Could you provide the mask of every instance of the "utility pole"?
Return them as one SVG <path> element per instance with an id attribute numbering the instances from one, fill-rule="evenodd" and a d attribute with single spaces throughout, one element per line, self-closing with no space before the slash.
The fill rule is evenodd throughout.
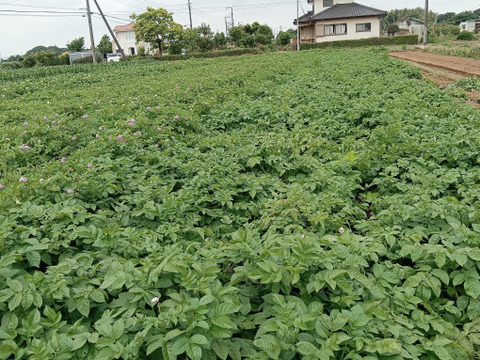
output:
<path id="1" fill-rule="evenodd" d="M 425 14 L 424 27 L 424 31 L 423 44 L 426 45 L 427 45 L 428 41 L 428 21 L 429 5 L 428 0 L 425 0 Z"/>
<path id="2" fill-rule="evenodd" d="M 234 17 L 234 8 L 232 7 L 226 7 L 227 10 L 230 9 L 230 15 L 231 13 L 230 17 L 231 27 L 234 27 L 235 26 Z"/>
<path id="3" fill-rule="evenodd" d="M 97 1 L 98 0 L 93 0 L 95 3 L 109 31 L 116 44 L 117 48 L 120 52 L 121 53 L 123 58 L 126 59 L 126 57 L 123 50 L 111 28 L 102 11 Z"/>
<path id="4" fill-rule="evenodd" d="M 225 35 L 228 36 L 228 26 L 227 17 L 225 17 L 225 22 L 226 30 Z"/>
<path id="5" fill-rule="evenodd" d="M 191 4 L 191 1 L 189 0 L 188 1 L 189 16 L 190 20 L 190 29 L 192 29 L 193 28 L 192 21 Z"/>
<path id="6" fill-rule="evenodd" d="M 300 51 L 300 32 L 299 15 L 299 0 L 297 0 L 297 51 Z"/>
<path id="7" fill-rule="evenodd" d="M 93 31 L 92 24 L 90 7 L 89 0 L 86 0 L 87 14 L 88 23 L 89 27 L 90 39 L 91 43 L 91 47 L 93 62 L 95 64 L 97 63 L 95 45 Z"/>

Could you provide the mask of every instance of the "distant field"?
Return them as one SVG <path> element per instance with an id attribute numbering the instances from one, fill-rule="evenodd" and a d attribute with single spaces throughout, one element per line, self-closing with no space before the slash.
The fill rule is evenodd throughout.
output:
<path id="1" fill-rule="evenodd" d="M 244 57 L 162 63 L 142 62 L 34 69 L 0 73 L 0 359 L 353 359 L 474 359 L 480 352 L 480 112 L 471 106 L 457 102 L 421 79 L 419 70 L 377 51 L 306 51 Z"/>

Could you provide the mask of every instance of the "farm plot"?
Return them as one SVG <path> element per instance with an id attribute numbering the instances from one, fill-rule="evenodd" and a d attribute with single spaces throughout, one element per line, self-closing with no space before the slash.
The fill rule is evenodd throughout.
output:
<path id="1" fill-rule="evenodd" d="M 0 73 L 0 340 L 0 359 L 443 359 L 473 359 L 480 351 L 480 164 L 480 113 L 471 106 L 453 102 L 448 95 L 419 80 L 420 70 L 378 52 L 312 51 L 230 59 L 194 60 L 175 63 L 125 63 Z"/>

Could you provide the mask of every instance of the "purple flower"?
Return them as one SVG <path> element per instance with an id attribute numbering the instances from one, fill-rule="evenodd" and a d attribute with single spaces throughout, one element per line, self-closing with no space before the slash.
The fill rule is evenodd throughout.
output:
<path id="1" fill-rule="evenodd" d="M 27 134 L 27 131 L 23 131 L 23 134 Z"/>
<path id="2" fill-rule="evenodd" d="M 4 185 L 0 184 L 0 190 L 3 189 L 4 189 Z"/>
<path id="3" fill-rule="evenodd" d="M 101 131 L 104 129 L 101 127 L 98 128 L 100 132 Z"/>
<path id="4" fill-rule="evenodd" d="M 97 138 L 100 138 L 100 135 L 98 134 L 97 133 L 95 137 Z"/>
<path id="5" fill-rule="evenodd" d="M 146 110 L 151 110 L 151 107 L 147 106 L 149 107 L 146 107 Z"/>
<path id="6" fill-rule="evenodd" d="M 72 136 L 72 141 L 76 141 L 77 139 L 77 138 L 75 135 L 73 138 Z"/>
<path id="7" fill-rule="evenodd" d="M 118 135 L 117 137 L 119 140 L 123 140 L 123 136 L 122 135 Z"/>
<path id="8" fill-rule="evenodd" d="M 93 164 L 90 163 L 86 166 L 89 168 L 93 168 Z"/>
<path id="9" fill-rule="evenodd" d="M 83 115 L 82 118 L 84 119 L 88 119 L 88 115 Z"/>
<path id="10" fill-rule="evenodd" d="M 47 120 L 48 120 L 48 118 L 46 116 L 42 119 Z"/>
<path id="11" fill-rule="evenodd" d="M 134 124 L 135 122 L 136 124 L 136 120 L 132 118 L 130 121 L 130 123 Z"/>
<path id="12" fill-rule="evenodd" d="M 157 128 L 158 131 L 162 131 L 162 128 L 160 127 Z"/>
<path id="13" fill-rule="evenodd" d="M 56 121 L 52 121 L 52 124 L 56 124 Z"/>
<path id="14" fill-rule="evenodd" d="M 127 126 L 131 126 L 131 127 L 135 125 L 131 122 L 127 124 L 129 125 Z"/>
<path id="15" fill-rule="evenodd" d="M 141 135 L 141 132 L 140 131 L 136 131 L 138 132 L 134 133 L 135 136 L 140 135 Z"/>
<path id="16" fill-rule="evenodd" d="M 42 178 L 38 181 L 43 182 L 46 180 Z"/>
<path id="17" fill-rule="evenodd" d="M 61 163 L 65 163 L 66 162 L 66 158 L 64 156 L 61 160 Z"/>
<path id="18" fill-rule="evenodd" d="M 175 119 L 179 119 L 179 116 L 178 115 L 173 118 Z"/>
<path id="19" fill-rule="evenodd" d="M 29 124 L 30 123 L 27 122 L 23 123 L 23 126 L 29 126 Z"/>
<path id="20" fill-rule="evenodd" d="M 59 116 L 58 113 L 54 113 L 56 114 L 53 116 L 58 117 Z"/>
<path id="21" fill-rule="evenodd" d="M 21 182 L 26 182 L 29 180 L 25 177 L 21 177 L 19 178 L 19 182 L 23 183 Z"/>
<path id="22" fill-rule="evenodd" d="M 70 189 L 68 189 L 67 192 L 69 194 L 73 194 L 74 192 L 74 190 Z"/>

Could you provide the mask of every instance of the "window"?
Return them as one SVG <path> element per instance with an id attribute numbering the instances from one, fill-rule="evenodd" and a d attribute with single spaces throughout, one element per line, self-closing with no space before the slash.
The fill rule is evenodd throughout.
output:
<path id="1" fill-rule="evenodd" d="M 333 0 L 323 0 L 323 7 L 326 7 L 333 6 Z"/>
<path id="2" fill-rule="evenodd" d="M 356 24 L 356 32 L 370 32 L 371 30 L 371 23 L 364 23 L 360 24 Z"/>
<path id="3" fill-rule="evenodd" d="M 333 25 L 325 25 L 324 30 L 324 34 L 325 36 L 332 35 L 342 35 L 347 33 L 347 24 L 335 24 Z"/>

